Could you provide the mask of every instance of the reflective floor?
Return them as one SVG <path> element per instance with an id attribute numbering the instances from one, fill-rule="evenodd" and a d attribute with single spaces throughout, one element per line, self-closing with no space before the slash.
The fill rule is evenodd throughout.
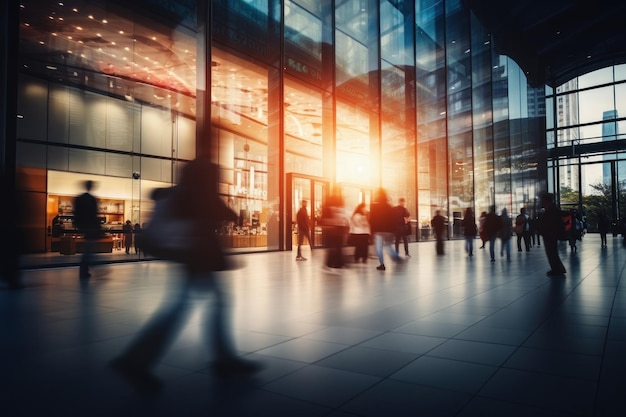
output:
<path id="1" fill-rule="evenodd" d="M 626 413 L 626 288 L 620 285 L 626 263 L 626 249 L 619 238 L 609 238 L 609 248 L 601 249 L 598 235 L 586 235 L 573 254 L 564 242 L 560 252 L 568 272 L 566 278 L 547 278 L 548 265 L 542 247 L 533 247 L 530 252 L 517 252 L 514 241 L 511 261 L 501 256 L 492 264 L 485 249 L 477 249 L 471 258 L 464 253 L 463 241 L 446 241 L 444 256 L 436 256 L 434 242 L 410 244 L 412 258 L 399 267 L 390 262 L 386 271 L 376 271 L 376 258 L 365 264 L 351 264 L 338 275 L 323 271 L 324 251 L 304 252 L 309 261 L 295 262 L 295 252 L 237 255 L 244 267 L 220 275 L 230 303 L 234 338 L 239 355 L 262 362 L 265 368 L 252 378 L 223 380 L 214 376 L 209 365 L 214 355 L 204 342 L 203 308 L 211 306 L 210 293 L 196 292 L 189 301 L 195 308 L 153 373 L 165 384 L 157 395 L 141 395 L 109 369 L 108 362 L 123 350 L 160 305 L 176 296 L 181 274 L 176 266 L 159 261 L 96 266 L 90 282 L 80 285 L 77 267 L 50 268 L 24 271 L 25 290 L 0 290 L 0 414 L 4 416 L 329 416 L 617 416 Z"/>

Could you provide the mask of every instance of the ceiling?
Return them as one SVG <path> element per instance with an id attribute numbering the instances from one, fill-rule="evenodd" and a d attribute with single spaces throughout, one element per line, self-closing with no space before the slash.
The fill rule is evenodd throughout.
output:
<path id="1" fill-rule="evenodd" d="M 493 35 L 497 52 L 510 57 L 526 72 L 530 85 L 537 87 L 545 84 L 555 87 L 564 83 L 577 76 L 603 67 L 626 62 L 626 25 L 623 20 L 626 15 L 626 0 L 518 0 L 514 1 L 492 0 L 462 0 L 466 7 L 470 8 L 481 22 Z"/>
<path id="2" fill-rule="evenodd" d="M 40 75 L 66 83 L 78 85 L 129 99 L 138 99 L 144 102 L 175 108 L 186 114 L 195 115 L 196 35 L 182 26 L 175 30 L 153 19 L 147 24 L 142 24 L 145 18 L 126 9 L 124 13 L 116 11 L 110 6 L 105 8 L 83 1 L 22 0 L 20 4 L 20 63 L 25 71 Z"/>
<path id="3" fill-rule="evenodd" d="M 26 71 L 126 98 L 171 108 L 193 117 L 196 113 L 196 34 L 181 26 L 174 28 L 142 13 L 134 13 L 127 8 L 116 11 L 109 1 L 106 7 L 86 1 L 22 0 L 20 12 L 20 56 Z M 622 21 L 626 13 L 626 1 L 592 0 L 519 0 L 512 2 L 497 0 L 462 0 L 493 33 L 499 53 L 511 56 L 526 72 L 530 83 L 535 86 L 546 84 L 556 86 L 576 76 L 608 65 L 626 62 L 626 26 Z M 257 123 L 267 123 L 267 74 L 218 50 L 213 50 L 211 101 L 226 111 L 236 113 L 252 121 L 250 129 L 258 129 Z M 300 119 L 306 114 L 312 126 L 321 121 L 321 111 L 306 113 L 320 103 L 303 96 L 285 95 L 287 110 Z M 316 130 L 308 136 L 312 143 L 320 141 Z M 361 121 L 351 121 L 352 127 L 362 125 Z M 234 116 L 235 123 L 239 123 L 239 116 Z"/>

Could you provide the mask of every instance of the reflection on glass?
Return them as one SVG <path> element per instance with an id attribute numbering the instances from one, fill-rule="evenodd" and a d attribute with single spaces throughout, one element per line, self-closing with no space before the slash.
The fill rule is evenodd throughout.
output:
<path id="1" fill-rule="evenodd" d="M 322 105 L 320 92 L 297 83 L 286 79 L 285 88 L 285 104 L 284 119 L 285 141 L 285 168 L 286 172 L 303 174 L 315 176 L 322 176 Z"/>
<path id="2" fill-rule="evenodd" d="M 285 40 L 288 48 L 295 48 L 313 57 L 317 62 L 321 62 L 322 48 L 322 24 L 319 15 L 319 3 L 317 3 L 314 11 L 308 10 L 301 6 L 289 0 L 285 0 L 284 12 L 285 32 Z M 306 4 L 311 6 L 310 1 Z"/>
<path id="3" fill-rule="evenodd" d="M 267 71 L 261 67 L 242 60 L 215 48 L 213 57 L 211 94 L 212 98 L 212 121 L 218 140 L 218 163 L 221 168 L 219 191 L 228 204 L 239 216 L 236 225 L 221 231 L 224 246 L 228 248 L 265 248 L 278 238 L 277 208 L 273 207 L 268 200 L 268 168 L 267 125 L 268 121 L 267 106 Z"/>
<path id="4" fill-rule="evenodd" d="M 342 183 L 361 184 L 367 186 L 371 186 L 372 176 L 371 157 L 370 153 L 371 147 L 369 131 L 369 114 L 366 109 L 359 105 L 346 101 L 338 101 L 337 106 L 336 149 L 337 154 L 336 175 L 337 182 Z"/>

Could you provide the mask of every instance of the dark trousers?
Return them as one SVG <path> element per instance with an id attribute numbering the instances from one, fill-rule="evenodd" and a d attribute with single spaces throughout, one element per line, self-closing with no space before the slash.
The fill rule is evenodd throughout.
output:
<path id="1" fill-rule="evenodd" d="M 403 229 L 401 232 L 397 232 L 395 236 L 395 246 L 396 252 L 400 253 L 399 250 L 399 245 L 401 239 L 403 242 L 405 255 L 409 255 L 408 244 L 408 236 L 407 236 L 405 231 Z"/>
<path id="2" fill-rule="evenodd" d="M 309 230 L 305 229 L 299 229 L 298 232 L 298 237 L 297 256 L 300 257 L 301 255 L 301 248 L 304 242 L 305 237 L 307 241 L 312 250 L 313 247 L 311 241 Z"/>
<path id="3" fill-rule="evenodd" d="M 444 242 L 443 238 L 439 233 L 436 237 L 436 253 L 439 255 L 443 255 L 444 253 Z"/>
<path id="4" fill-rule="evenodd" d="M 354 261 L 357 262 L 362 259 L 365 263 L 368 258 L 369 240 L 370 236 L 367 234 L 355 234 L 353 236 L 355 248 L 354 255 Z"/>
<path id="5" fill-rule="evenodd" d="M 95 252 L 96 242 L 95 238 L 90 238 L 86 237 L 84 241 L 83 253 L 80 260 L 79 267 L 79 274 L 80 278 L 85 278 L 89 276 L 89 269 L 93 262 L 95 256 L 94 254 Z"/>
<path id="6" fill-rule="evenodd" d="M 187 274 L 177 288 L 171 288 L 169 293 L 163 300 L 159 308 L 124 352 L 122 357 L 137 367 L 149 371 L 165 353 L 188 320 L 196 304 L 205 304 L 205 317 L 203 327 L 205 334 L 206 346 L 212 348 L 212 353 L 216 360 L 232 358 L 235 354 L 229 330 L 230 325 L 226 298 L 219 285 L 218 278 L 211 271 L 195 272 L 188 269 Z"/>
<path id="7" fill-rule="evenodd" d="M 333 230 L 334 231 L 328 231 L 325 237 L 326 246 L 329 248 L 326 254 L 326 266 L 333 268 L 339 268 L 343 267 L 344 263 L 342 247 L 343 247 L 343 233 L 338 232 Z"/>
<path id="8" fill-rule="evenodd" d="M 517 247 L 518 251 L 522 250 L 521 242 L 524 241 L 525 250 L 529 252 L 530 246 L 530 232 L 524 232 L 522 233 L 517 233 Z"/>
<path id="9" fill-rule="evenodd" d="M 557 237 L 545 236 L 543 237 L 544 243 L 544 248 L 551 270 L 556 273 L 565 273 L 566 270 L 559 256 L 558 251 L 558 242 Z"/>

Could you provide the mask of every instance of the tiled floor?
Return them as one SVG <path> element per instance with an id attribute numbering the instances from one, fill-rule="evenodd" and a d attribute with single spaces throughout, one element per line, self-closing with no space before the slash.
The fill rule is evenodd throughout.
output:
<path id="1" fill-rule="evenodd" d="M 176 266 L 158 261 L 97 266 L 89 283 L 80 285 L 75 267 L 24 270 L 25 289 L 18 291 L 0 290 L 0 416 L 24 416 L 326 416 L 626 416 L 626 288 L 620 284 L 626 265 L 626 250 L 618 238 L 609 241 L 609 248 L 601 250 L 598 235 L 587 235 L 573 254 L 563 243 L 561 254 L 568 271 L 566 278 L 546 278 L 547 264 L 542 246 L 492 263 L 483 249 L 470 259 L 463 252 L 463 241 L 446 241 L 446 256 L 436 256 L 433 242 L 411 244 L 412 258 L 401 268 L 391 264 L 385 272 L 375 270 L 376 260 L 346 268 L 340 276 L 322 271 L 323 251 L 314 252 L 307 262 L 295 262 L 295 252 L 236 255 L 246 266 L 221 274 L 231 304 L 233 333 L 240 355 L 263 362 L 264 370 L 250 380 L 219 380 L 210 373 L 211 352 L 202 342 L 202 307 L 211 306 L 210 293 L 197 293 L 190 302 L 198 306 L 154 372 L 165 384 L 159 395 L 141 396 L 109 370 L 107 363 L 123 349 L 162 302 L 173 299 L 181 275 Z"/>

